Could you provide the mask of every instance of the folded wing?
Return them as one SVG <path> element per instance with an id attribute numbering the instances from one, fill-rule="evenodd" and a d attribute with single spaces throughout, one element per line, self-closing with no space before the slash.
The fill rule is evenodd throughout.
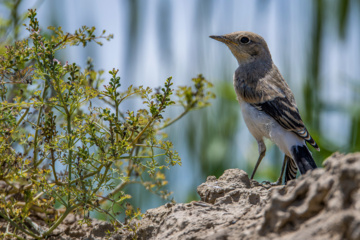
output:
<path id="1" fill-rule="evenodd" d="M 266 113 L 272 117 L 285 129 L 293 132 L 306 141 L 316 149 L 319 150 L 318 146 L 307 130 L 301 118 L 298 110 L 295 104 L 289 101 L 289 99 L 285 97 L 277 97 L 272 100 L 267 101 L 260 103 L 252 103 L 251 105 L 257 109 Z"/>

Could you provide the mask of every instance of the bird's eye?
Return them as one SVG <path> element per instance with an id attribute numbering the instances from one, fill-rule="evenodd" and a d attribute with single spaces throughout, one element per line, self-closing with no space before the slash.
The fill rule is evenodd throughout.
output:
<path id="1" fill-rule="evenodd" d="M 240 40 L 241 43 L 246 44 L 250 42 L 250 39 L 247 37 L 242 37 Z"/>

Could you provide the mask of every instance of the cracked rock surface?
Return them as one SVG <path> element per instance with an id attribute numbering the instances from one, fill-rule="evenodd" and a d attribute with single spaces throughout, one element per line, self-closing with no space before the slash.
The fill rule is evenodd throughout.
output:
<path id="1" fill-rule="evenodd" d="M 227 169 L 222 176 L 217 179 L 213 176 L 208 177 L 206 182 L 200 185 L 197 189 L 202 201 L 183 204 L 167 204 L 158 208 L 148 210 L 143 219 L 139 221 L 140 225 L 136 232 L 138 239 L 285 239 L 293 240 L 299 239 L 360 239 L 360 153 L 348 154 L 346 155 L 335 153 L 324 162 L 324 168 L 315 170 L 289 183 L 285 186 L 278 186 L 267 188 L 254 181 L 250 181 L 247 174 L 243 171 L 238 169 Z M 123 238 L 132 238 L 129 235 Z"/>

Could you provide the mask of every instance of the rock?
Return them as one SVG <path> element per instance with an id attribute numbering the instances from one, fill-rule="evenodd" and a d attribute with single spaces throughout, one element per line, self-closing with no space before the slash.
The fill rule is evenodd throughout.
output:
<path id="1" fill-rule="evenodd" d="M 110 233 L 114 231 L 114 228 L 112 224 L 108 222 L 101 222 L 97 224 L 96 224 L 92 230 L 91 229 L 90 235 L 91 237 L 98 238 L 103 238 L 107 236 L 105 235 L 110 235 L 107 233 Z"/>
<path id="2" fill-rule="evenodd" d="M 137 232 L 138 239 L 227 239 L 232 236 L 232 231 L 242 228 L 244 231 L 237 233 L 243 236 L 251 236 L 255 230 L 255 226 L 259 225 L 259 221 L 261 217 L 260 213 L 264 207 L 269 196 L 269 190 L 262 186 L 252 187 L 249 177 L 244 171 L 237 169 L 230 169 L 225 171 L 223 175 L 217 179 L 213 176 L 208 177 L 206 182 L 202 184 L 197 188 L 202 201 L 185 204 L 175 204 L 170 208 L 166 205 L 158 208 L 149 210 L 145 213 L 145 217 L 139 222 L 140 226 Z M 283 189 L 284 186 L 273 187 Z M 239 239 L 237 235 L 234 239 Z M 253 229 L 249 232 L 247 229 Z"/>
<path id="3" fill-rule="evenodd" d="M 144 218 L 138 222 L 139 227 L 136 233 L 139 239 L 300 239 L 360 239 L 360 153 L 346 155 L 335 153 L 325 161 L 323 169 L 317 169 L 302 176 L 298 179 L 289 182 L 287 186 L 278 186 L 268 189 L 257 183 L 249 180 L 248 176 L 244 171 L 237 169 L 226 170 L 222 176 L 217 179 L 213 176 L 208 177 L 206 182 L 200 185 L 197 189 L 202 201 L 185 204 L 181 203 L 173 205 L 169 204 L 147 211 Z"/>
<path id="4" fill-rule="evenodd" d="M 215 203 L 215 200 L 236 189 L 245 188 L 250 188 L 250 181 L 248 177 L 247 173 L 242 170 L 238 169 L 227 169 L 224 173 L 218 180 L 215 176 L 209 176 L 206 182 L 200 185 L 197 189 L 197 191 L 200 196 L 202 201 L 210 203 Z"/>
<path id="5" fill-rule="evenodd" d="M 360 153 L 344 155 L 334 154 L 324 162 L 325 169 L 317 169 L 297 180 L 296 186 L 288 187 L 287 192 L 283 193 L 274 191 L 271 199 L 265 209 L 263 222 L 259 230 L 260 235 L 265 236 L 270 233 L 276 233 L 281 235 L 285 232 L 298 232 L 297 236 L 286 237 L 283 239 L 305 239 L 317 237 L 317 239 L 356 239 L 360 239 L 360 230 L 356 226 L 360 226 L 360 210 L 359 206 L 360 182 Z"/>

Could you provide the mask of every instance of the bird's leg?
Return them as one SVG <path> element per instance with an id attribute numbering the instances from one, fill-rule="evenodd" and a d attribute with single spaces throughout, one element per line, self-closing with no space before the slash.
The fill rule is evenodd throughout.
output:
<path id="1" fill-rule="evenodd" d="M 254 169 L 253 171 L 250 179 L 253 179 L 259 165 L 265 155 L 266 151 L 266 147 L 263 140 L 262 139 L 257 141 L 258 145 L 259 156 Z"/>
<path id="2" fill-rule="evenodd" d="M 270 184 L 273 186 L 280 185 L 282 184 L 282 180 L 286 164 L 289 159 L 290 158 L 286 155 L 285 154 L 283 164 L 282 166 L 280 175 L 276 182 Z"/>

